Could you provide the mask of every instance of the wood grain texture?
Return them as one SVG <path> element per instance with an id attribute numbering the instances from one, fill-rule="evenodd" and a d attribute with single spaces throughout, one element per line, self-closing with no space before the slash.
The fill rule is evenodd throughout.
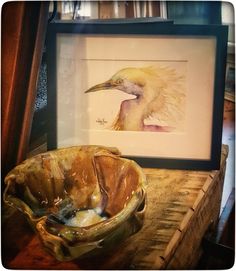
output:
<path id="1" fill-rule="evenodd" d="M 117 247 L 102 256 L 91 259 L 86 259 L 68 262 L 59 262 L 44 251 L 38 238 L 36 235 L 23 247 L 15 257 L 8 261 L 5 267 L 12 268 L 37 269 L 148 269 L 189 269 L 194 268 L 201 254 L 201 240 L 207 230 L 216 224 L 219 216 L 220 206 L 225 169 L 226 159 L 228 151 L 225 145 L 222 150 L 221 169 L 218 171 L 205 172 L 201 171 L 173 170 L 159 169 L 143 169 L 148 179 L 147 196 L 147 204 L 145 222 L 143 228 L 137 233 Z M 27 234 L 27 232 L 21 234 Z"/>
<path id="2" fill-rule="evenodd" d="M 18 163 L 25 159 L 29 142 L 30 132 L 33 115 L 34 105 L 36 94 L 36 88 L 38 72 L 43 48 L 47 22 L 48 6 L 48 2 L 8 2 L 3 5 L 2 14 L 2 46 L 1 50 L 2 60 L 2 99 L 1 103 L 2 123 L 2 136 L 1 140 L 2 146 L 1 152 L 2 164 L 2 178 L 4 178 L 5 174 Z"/>

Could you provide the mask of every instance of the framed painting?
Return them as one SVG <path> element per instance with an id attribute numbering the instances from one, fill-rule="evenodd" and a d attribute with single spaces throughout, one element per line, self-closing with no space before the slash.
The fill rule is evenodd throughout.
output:
<path id="1" fill-rule="evenodd" d="M 47 36 L 48 97 L 48 143 L 49 149 L 53 149 L 75 145 L 99 145 L 116 147 L 121 151 L 122 155 L 138 162 L 142 167 L 151 167 L 207 170 L 219 168 L 220 162 L 222 131 L 225 71 L 227 47 L 227 26 L 220 26 L 174 25 L 170 23 L 155 22 L 134 24 L 114 23 L 101 23 L 92 21 L 76 23 L 53 23 L 49 25 Z"/>

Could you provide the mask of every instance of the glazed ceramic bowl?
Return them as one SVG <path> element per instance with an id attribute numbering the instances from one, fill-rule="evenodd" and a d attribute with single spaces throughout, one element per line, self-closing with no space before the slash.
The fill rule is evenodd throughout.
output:
<path id="1" fill-rule="evenodd" d="M 79 146 L 55 150 L 43 153 L 26 160 L 9 172 L 5 179 L 6 187 L 3 198 L 4 202 L 23 212 L 38 234 L 45 248 L 60 261 L 70 260 L 84 256 L 90 256 L 102 252 L 115 246 L 121 241 L 140 230 L 143 223 L 145 208 L 145 192 L 146 180 L 141 168 L 132 160 L 121 158 L 118 150 L 114 148 L 107 148 L 99 146 Z"/>

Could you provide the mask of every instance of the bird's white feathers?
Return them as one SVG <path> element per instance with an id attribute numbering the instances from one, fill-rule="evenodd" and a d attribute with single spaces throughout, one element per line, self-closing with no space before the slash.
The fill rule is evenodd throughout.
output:
<path id="1" fill-rule="evenodd" d="M 119 80 L 128 81 L 134 83 L 142 88 L 142 94 L 140 98 L 140 110 L 143 110 L 141 121 L 146 125 L 155 125 L 172 127 L 177 130 L 182 130 L 184 126 L 185 100 L 186 91 L 185 86 L 185 76 L 177 74 L 175 69 L 167 67 L 161 67 L 147 66 L 149 67 L 133 68 L 126 68 L 119 71 L 113 76 L 113 80 Z M 114 129 L 119 130 L 121 126 L 119 115 L 113 126 Z M 134 86 L 133 89 L 128 91 L 124 89 L 122 90 L 128 93 L 135 92 Z M 141 106 L 141 97 L 142 99 L 142 103 L 146 103 L 146 107 Z M 140 92 L 136 94 L 140 97 Z"/>
<path id="2" fill-rule="evenodd" d="M 146 112 L 145 119 L 145 124 L 159 124 L 159 125 L 175 127 L 178 130 L 182 130 L 184 126 L 185 106 L 186 95 L 185 76 L 177 74 L 176 70 L 171 68 L 163 67 L 148 67 L 142 69 L 145 73 L 151 76 L 150 80 L 154 80 L 149 85 L 154 88 L 157 95 L 155 97 L 148 105 Z"/>

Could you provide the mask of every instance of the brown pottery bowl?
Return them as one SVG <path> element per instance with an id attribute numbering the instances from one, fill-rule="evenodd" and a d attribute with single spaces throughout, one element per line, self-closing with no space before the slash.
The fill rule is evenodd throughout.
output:
<path id="1" fill-rule="evenodd" d="M 40 154 L 26 160 L 9 172 L 5 179 L 6 186 L 3 197 L 4 202 L 23 212 L 39 236 L 45 248 L 60 261 L 70 260 L 84 256 L 90 256 L 102 252 L 115 246 L 121 241 L 140 230 L 143 223 L 145 208 L 145 194 L 146 178 L 141 169 L 134 161 L 120 157 L 119 151 L 115 148 L 109 148 L 98 146 L 79 146 L 55 150 Z"/>

